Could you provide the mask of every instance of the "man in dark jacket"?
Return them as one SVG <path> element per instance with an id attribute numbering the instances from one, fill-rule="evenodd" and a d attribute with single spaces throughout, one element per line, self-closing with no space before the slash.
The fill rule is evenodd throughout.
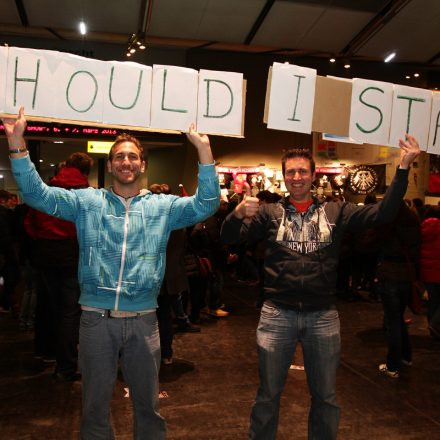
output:
<path id="1" fill-rule="evenodd" d="M 250 242 L 264 239 L 267 245 L 264 263 L 264 302 L 257 331 L 257 340 L 259 359 L 260 384 L 251 415 L 250 439 L 270 440 L 276 438 L 280 398 L 297 343 L 301 343 L 304 356 L 304 363 L 311 395 L 311 406 L 308 425 L 309 439 L 336 439 L 340 412 L 336 402 L 335 378 L 340 356 L 340 333 L 338 313 L 335 306 L 335 290 L 339 249 L 344 232 L 382 222 L 393 221 L 407 188 L 408 168 L 420 151 L 416 140 L 408 135 L 405 141 L 400 141 L 401 155 L 399 168 L 381 203 L 361 207 L 342 201 L 322 203 L 311 196 L 311 188 L 315 175 L 315 164 L 308 151 L 297 149 L 287 151 L 282 159 L 282 168 L 286 187 L 291 195 L 279 203 L 258 206 L 258 198 L 246 197 L 226 219 L 222 231 L 222 238 L 225 243 L 232 244 L 246 239 Z"/>
<path id="2" fill-rule="evenodd" d="M 75 224 L 49 215 L 29 207 L 25 222 L 25 230 L 34 240 L 32 256 L 33 265 L 40 273 L 43 285 L 37 291 L 36 321 L 35 330 L 35 347 L 36 353 L 48 357 L 55 355 L 56 365 L 54 376 L 58 381 L 75 381 L 81 376 L 77 373 L 79 328 L 81 309 L 79 302 L 80 290 L 78 282 L 78 267 L 79 251 Z M 69 189 L 89 188 L 88 177 L 93 161 L 86 153 L 73 153 L 67 160 L 65 164 L 51 180 L 50 185 Z"/>

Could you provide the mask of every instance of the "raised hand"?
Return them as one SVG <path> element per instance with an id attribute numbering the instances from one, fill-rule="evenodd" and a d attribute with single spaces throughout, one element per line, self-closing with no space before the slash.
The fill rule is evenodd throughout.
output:
<path id="1" fill-rule="evenodd" d="M 419 145 L 417 140 L 412 136 L 406 133 L 405 140 L 399 139 L 399 145 L 401 149 L 400 162 L 400 168 L 404 169 L 408 169 L 411 164 L 420 153 Z"/>
<path id="2" fill-rule="evenodd" d="M 198 151 L 199 159 L 200 163 L 205 164 L 210 164 L 214 162 L 213 158 L 209 139 L 207 135 L 203 134 L 199 134 L 195 129 L 195 125 L 192 123 L 189 128 L 189 132 L 186 135 L 189 141 L 196 147 Z"/>
<path id="3" fill-rule="evenodd" d="M 26 128 L 26 120 L 24 114 L 24 107 L 20 107 L 19 112 L 17 118 L 2 118 L 3 126 L 4 124 L 5 133 L 8 139 L 10 146 L 17 146 L 17 142 L 23 140 L 23 135 Z"/>
<path id="4" fill-rule="evenodd" d="M 252 198 L 251 189 L 248 183 L 244 183 L 245 192 L 244 197 L 240 204 L 237 205 L 234 211 L 234 215 L 238 218 L 241 219 L 245 218 L 249 218 L 253 216 L 258 212 L 259 208 L 259 199 L 253 196 Z"/>

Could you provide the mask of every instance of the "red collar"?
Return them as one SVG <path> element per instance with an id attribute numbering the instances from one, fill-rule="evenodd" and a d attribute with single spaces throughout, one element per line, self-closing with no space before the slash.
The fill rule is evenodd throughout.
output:
<path id="1" fill-rule="evenodd" d="M 313 199 L 309 199 L 308 201 L 304 202 L 296 202 L 293 200 L 289 198 L 289 203 L 293 205 L 298 212 L 302 214 L 303 213 L 307 212 L 308 208 L 310 207 L 313 202 Z"/>

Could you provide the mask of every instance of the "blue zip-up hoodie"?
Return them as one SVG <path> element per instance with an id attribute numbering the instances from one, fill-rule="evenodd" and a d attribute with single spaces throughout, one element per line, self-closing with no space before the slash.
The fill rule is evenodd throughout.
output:
<path id="1" fill-rule="evenodd" d="M 131 311 L 138 311 L 157 307 L 157 298 L 161 285 L 165 269 L 165 258 L 167 242 L 171 231 L 197 223 L 212 215 L 218 209 L 220 192 L 218 180 L 214 165 L 199 165 L 198 190 L 193 197 L 179 197 L 172 195 L 155 195 L 149 192 L 134 197 L 128 207 L 111 191 L 92 188 L 73 190 L 47 186 L 41 179 L 30 159 L 26 157 L 11 160 L 13 173 L 24 200 L 29 206 L 59 218 L 75 222 L 80 250 L 78 277 L 81 288 L 80 303 L 85 306 L 103 309 Z"/>

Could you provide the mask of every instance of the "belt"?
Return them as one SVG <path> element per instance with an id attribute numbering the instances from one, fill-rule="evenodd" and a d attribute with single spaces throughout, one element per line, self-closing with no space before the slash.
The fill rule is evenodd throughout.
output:
<path id="1" fill-rule="evenodd" d="M 93 308 L 94 307 L 84 307 L 83 305 L 82 309 L 86 311 L 90 311 L 94 312 L 99 313 L 104 317 L 104 316 L 114 318 L 129 318 L 142 316 L 155 311 L 154 309 L 146 310 L 137 312 L 127 311 L 113 310 Z"/>

